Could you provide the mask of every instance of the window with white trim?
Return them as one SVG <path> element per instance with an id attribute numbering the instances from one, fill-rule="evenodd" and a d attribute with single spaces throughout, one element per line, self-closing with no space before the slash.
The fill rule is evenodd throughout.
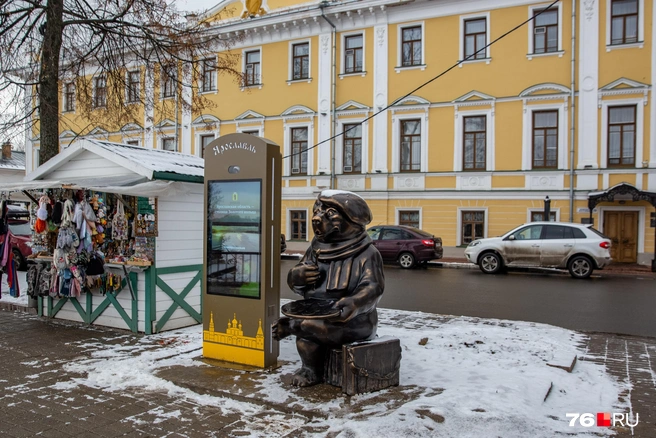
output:
<path id="1" fill-rule="evenodd" d="M 557 7 L 547 10 L 540 10 L 534 11 L 533 42 L 533 53 L 536 54 L 555 52 L 559 51 L 559 15 Z"/>
<path id="2" fill-rule="evenodd" d="M 161 139 L 161 146 L 162 150 L 175 152 L 176 150 L 175 139 L 172 137 L 166 137 Z"/>
<path id="3" fill-rule="evenodd" d="M 304 42 L 302 43 L 292 44 L 292 80 L 309 79 L 310 51 L 310 46 L 309 42 Z"/>
<path id="4" fill-rule="evenodd" d="M 75 105 L 76 93 L 75 82 L 69 82 L 64 85 L 64 112 L 71 112 L 75 111 Z"/>
<path id="5" fill-rule="evenodd" d="M 360 73 L 364 71 L 364 34 L 357 34 L 355 35 L 348 35 L 344 36 L 344 61 L 343 74 Z"/>
<path id="6" fill-rule="evenodd" d="M 216 91 L 217 87 L 217 69 L 216 58 L 209 58 L 201 61 L 201 77 L 200 92 L 207 92 Z"/>
<path id="7" fill-rule="evenodd" d="M 261 54 L 260 50 L 253 50 L 244 52 L 244 86 L 249 87 L 247 86 L 260 85 L 261 83 Z"/>
<path id="8" fill-rule="evenodd" d="M 481 17 L 479 18 L 469 19 L 464 21 L 464 38 L 463 42 L 464 48 L 464 59 L 483 59 L 487 57 L 484 49 L 487 44 L 487 21 L 485 17 Z"/>
<path id="9" fill-rule="evenodd" d="M 140 95 L 140 86 L 141 72 L 137 70 L 138 71 L 131 71 L 127 72 L 126 97 L 127 103 L 135 103 L 139 101 Z"/>
<path id="10" fill-rule="evenodd" d="M 125 144 L 133 146 L 138 146 L 140 145 L 140 141 L 138 140 L 128 140 L 124 142 L 126 143 Z"/>
<path id="11" fill-rule="evenodd" d="M 487 12 L 472 15 L 460 16 L 460 59 L 465 60 L 469 62 L 486 60 L 489 62 L 491 47 L 486 47 L 490 41 L 490 14 Z"/>
<path id="12" fill-rule="evenodd" d="M 643 167 L 644 149 L 642 145 L 645 141 L 645 97 L 607 100 L 601 100 L 601 144 L 599 162 L 602 168 Z"/>
<path id="13" fill-rule="evenodd" d="M 645 0 L 606 0 L 606 40 L 607 52 L 615 48 L 632 47 L 635 45 L 642 47 L 645 39 Z"/>
<path id="14" fill-rule="evenodd" d="M 401 66 L 405 67 L 423 65 L 423 26 L 419 25 L 400 28 L 401 46 Z"/>
<path id="15" fill-rule="evenodd" d="M 290 129 L 291 139 L 291 143 L 290 172 L 292 176 L 297 175 L 307 175 L 308 171 L 307 167 L 308 161 L 308 127 L 295 127 Z"/>
<path id="16" fill-rule="evenodd" d="M 400 172 L 419 172 L 421 169 L 421 148 L 422 146 L 421 119 L 400 120 Z"/>
<path id="17" fill-rule="evenodd" d="M 489 171 L 494 170 L 494 149 L 495 145 L 494 132 L 494 124 L 493 109 L 473 110 L 467 109 L 467 111 L 457 110 L 455 122 L 454 151 L 454 171 Z"/>
<path id="18" fill-rule="evenodd" d="M 163 99 L 168 98 L 174 98 L 177 87 L 177 66 L 173 64 L 162 66 L 162 77 L 161 96 Z"/>
<path id="19" fill-rule="evenodd" d="M 558 115 L 558 110 L 544 110 L 542 111 L 532 111 L 532 168 L 540 168 L 544 169 L 549 168 L 558 169 L 558 142 L 559 138 Z"/>
<path id="20" fill-rule="evenodd" d="M 203 158 L 204 156 L 204 152 L 206 149 L 207 145 L 212 142 L 215 138 L 215 134 L 201 134 L 199 140 L 200 138 L 200 157 Z"/>
<path id="21" fill-rule="evenodd" d="M 484 171 L 486 167 L 487 123 L 487 117 L 483 115 L 464 117 L 463 130 L 463 170 L 470 171 Z"/>
<path id="22" fill-rule="evenodd" d="M 630 105 L 628 106 L 614 106 L 608 107 L 608 120 L 607 127 L 608 131 L 607 138 L 608 149 L 607 153 L 608 161 L 608 167 L 614 167 L 635 166 L 636 138 L 636 114 L 637 110 L 636 105 Z"/>
<path id="23" fill-rule="evenodd" d="M 93 108 L 102 108 L 106 107 L 107 103 L 107 85 L 105 76 L 98 76 L 93 79 L 94 83 L 93 90 Z"/>
<path id="24" fill-rule="evenodd" d="M 290 230 L 290 240 L 300 240 L 304 241 L 307 240 L 307 210 L 289 210 Z"/>
<path id="25" fill-rule="evenodd" d="M 342 155 L 343 161 L 343 173 L 361 173 L 362 167 L 362 124 L 344 124 L 343 145 L 343 151 Z"/>
<path id="26" fill-rule="evenodd" d="M 638 31 L 639 7 L 638 0 L 611 0 L 610 9 L 610 44 L 613 45 L 635 43 L 639 41 L 638 36 Z"/>
<path id="27" fill-rule="evenodd" d="M 398 210 L 398 225 L 410 226 L 411 227 L 420 228 L 420 210 Z"/>

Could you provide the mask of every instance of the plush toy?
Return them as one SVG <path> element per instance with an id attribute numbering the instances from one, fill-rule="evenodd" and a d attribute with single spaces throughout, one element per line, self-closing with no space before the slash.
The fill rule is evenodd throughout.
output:
<path id="1" fill-rule="evenodd" d="M 36 213 L 37 218 L 34 227 L 35 231 L 39 234 L 45 232 L 47 228 L 47 223 L 48 215 L 47 206 L 50 201 L 48 197 L 44 195 L 39 200 L 39 207 Z"/>

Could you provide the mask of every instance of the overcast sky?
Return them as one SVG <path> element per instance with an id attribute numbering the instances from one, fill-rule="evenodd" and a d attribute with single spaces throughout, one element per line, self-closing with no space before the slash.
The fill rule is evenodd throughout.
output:
<path id="1" fill-rule="evenodd" d="M 211 8 L 217 5 L 221 0 L 174 0 L 175 5 L 179 11 L 195 11 L 197 12 L 206 10 Z"/>

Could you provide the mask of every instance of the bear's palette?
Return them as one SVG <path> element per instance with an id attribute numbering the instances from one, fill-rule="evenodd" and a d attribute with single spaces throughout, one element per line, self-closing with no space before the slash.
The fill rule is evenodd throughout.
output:
<path id="1" fill-rule="evenodd" d="M 282 306 L 281 310 L 283 314 L 289 317 L 303 319 L 324 319 L 334 317 L 340 315 L 341 311 L 333 307 L 336 301 L 330 300 L 308 299 L 306 300 L 299 300 L 293 301 Z"/>

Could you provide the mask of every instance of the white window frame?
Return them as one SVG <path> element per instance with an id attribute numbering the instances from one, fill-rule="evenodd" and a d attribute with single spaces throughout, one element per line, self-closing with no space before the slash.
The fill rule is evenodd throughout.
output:
<path id="1" fill-rule="evenodd" d="M 215 138 L 214 139 L 218 138 L 218 133 L 215 131 L 200 131 L 195 133 L 196 156 L 201 157 L 202 137 L 211 135 Z"/>
<path id="2" fill-rule="evenodd" d="M 421 123 L 421 160 L 419 173 L 423 172 L 427 172 L 428 160 L 428 113 L 423 111 L 420 113 L 416 113 L 396 114 L 392 116 L 392 173 L 400 173 L 400 146 L 401 121 L 407 120 L 420 119 Z M 407 173 L 411 174 L 417 172 L 404 172 L 403 174 Z"/>
<path id="3" fill-rule="evenodd" d="M 301 40 L 290 41 L 288 45 L 288 82 L 306 82 L 310 83 L 312 80 L 312 45 L 310 39 L 303 39 Z M 302 44 L 307 43 L 309 48 L 308 53 L 308 78 L 302 79 L 293 79 L 293 46 L 298 44 Z"/>
<path id="4" fill-rule="evenodd" d="M 160 150 L 167 151 L 169 151 L 163 147 L 166 140 L 172 140 L 175 149 L 172 151 L 169 152 L 177 152 L 177 146 L 175 143 L 175 137 L 168 136 L 164 136 L 160 138 Z"/>
<path id="5" fill-rule="evenodd" d="M 562 2 L 558 2 L 553 8 L 557 8 L 558 18 L 558 52 L 553 52 L 534 54 L 534 40 L 535 20 L 531 19 L 535 15 L 535 11 L 544 9 L 550 5 L 550 3 L 545 3 L 538 5 L 529 6 L 528 19 L 529 17 L 528 36 L 528 55 L 529 59 L 535 56 L 545 56 L 558 55 L 560 58 L 564 54 L 562 36 L 563 22 L 562 13 L 563 9 L 562 6 Z M 488 52 L 489 54 L 489 47 Z"/>
<path id="6" fill-rule="evenodd" d="M 202 67 L 200 72 L 199 85 L 199 91 L 198 89 L 199 94 L 204 94 L 217 93 L 218 89 L 218 64 L 216 56 L 209 56 L 201 58 Z M 209 90 L 203 91 L 204 84 L 205 70 L 204 71 L 205 65 L 205 61 L 209 60 L 213 58 L 214 62 L 215 68 L 212 74 L 213 78 L 214 88 Z"/>
<path id="7" fill-rule="evenodd" d="M 362 160 L 361 165 L 361 174 L 366 174 L 369 166 L 368 151 L 368 145 L 369 141 L 368 134 L 369 128 L 368 121 L 365 121 L 365 118 L 356 118 L 352 119 L 338 119 L 337 132 L 341 134 L 344 130 L 344 125 L 347 125 L 361 123 L 362 139 L 362 145 L 361 156 Z M 344 174 L 343 169 L 343 154 L 344 136 L 340 134 L 335 140 L 335 174 Z M 347 174 L 351 176 L 355 174 Z"/>
<path id="8" fill-rule="evenodd" d="M 263 132 L 264 130 L 263 126 L 259 125 L 261 126 L 247 126 L 237 127 L 237 132 L 240 133 L 246 133 L 250 132 L 257 131 L 257 136 L 260 137 L 264 137 Z"/>
<path id="9" fill-rule="evenodd" d="M 462 246 L 462 237 L 461 233 L 462 229 L 462 212 L 471 211 L 484 211 L 484 227 L 483 231 L 484 233 L 483 238 L 487 238 L 488 236 L 489 219 L 488 208 L 480 206 L 482 207 L 457 207 L 457 221 L 456 242 L 456 246 Z"/>
<path id="10" fill-rule="evenodd" d="M 160 100 L 174 99 L 177 92 L 177 83 L 179 71 L 178 70 L 178 66 L 175 64 L 169 64 L 169 66 L 173 67 L 175 71 L 174 87 L 176 88 L 172 96 L 165 96 L 164 94 L 165 90 L 166 78 L 165 68 L 168 66 L 162 65 L 160 69 Z M 203 58 L 206 59 L 208 58 Z"/>
<path id="11" fill-rule="evenodd" d="M 260 45 L 259 47 L 253 47 L 242 49 L 241 68 L 242 74 L 246 74 L 246 53 L 259 52 L 260 59 L 259 64 L 260 64 L 260 68 L 259 83 L 249 85 L 241 84 L 241 90 L 255 88 L 261 89 L 263 82 L 263 51 Z"/>
<path id="12" fill-rule="evenodd" d="M 306 211 L 306 237 L 305 242 L 309 241 L 310 236 L 310 232 L 312 229 L 310 225 L 311 223 L 311 213 L 308 208 L 304 208 L 286 207 L 286 218 L 287 216 L 286 225 L 286 240 L 288 241 L 292 240 L 293 241 L 298 241 L 291 238 L 291 211 Z"/>
<path id="13" fill-rule="evenodd" d="M 418 211 L 419 213 L 419 224 L 417 228 L 422 229 L 423 229 L 423 211 L 422 207 L 395 207 L 395 224 L 399 225 L 400 214 L 401 212 L 412 211 Z"/>
<path id="14" fill-rule="evenodd" d="M 40 165 L 40 144 L 38 147 L 34 147 L 33 150 L 33 170 L 38 168 Z"/>
<path id="15" fill-rule="evenodd" d="M 635 168 L 642 168 L 643 154 L 643 150 L 645 142 L 644 133 L 644 122 L 645 98 L 634 98 L 632 99 L 610 100 L 601 100 L 601 139 L 600 168 L 614 170 L 616 167 L 609 167 L 607 162 L 608 158 L 608 108 L 618 106 L 627 106 L 636 105 L 636 126 L 635 151 L 634 164 Z M 618 167 L 618 170 L 623 168 Z"/>
<path id="16" fill-rule="evenodd" d="M 136 144 L 132 146 L 141 146 L 141 139 L 131 138 L 126 138 L 128 139 L 123 139 L 123 143 L 129 145 L 130 145 L 130 142 L 136 142 Z"/>
<path id="17" fill-rule="evenodd" d="M 426 59 L 425 50 L 426 46 L 425 29 L 424 21 L 419 21 L 417 22 L 406 23 L 397 25 L 397 60 L 395 69 L 397 73 L 401 70 L 418 69 L 425 70 L 426 66 Z M 421 40 L 422 44 L 421 57 L 421 62 L 419 65 L 407 66 L 402 66 L 402 31 L 406 28 L 415 27 L 417 26 L 421 26 Z"/>
<path id="18" fill-rule="evenodd" d="M 306 122 L 284 123 L 284 147 L 283 145 L 284 151 L 283 156 L 289 156 L 291 153 L 291 128 L 308 128 L 308 149 L 315 145 L 314 134 L 314 122 Z M 307 150 L 307 175 L 303 174 L 299 175 L 291 173 L 291 166 L 287 165 L 283 165 L 283 176 L 290 176 L 302 178 L 310 178 L 314 173 L 314 152 L 316 148 L 312 148 Z"/>
<path id="19" fill-rule="evenodd" d="M 485 58 L 479 59 L 471 59 L 467 61 L 463 61 L 465 58 L 465 47 L 464 43 L 465 21 L 481 18 L 486 18 L 486 40 L 485 45 L 490 44 L 490 28 L 491 30 L 490 12 L 483 12 L 474 14 L 459 16 L 459 52 L 460 56 L 459 59 L 465 63 L 485 62 L 489 64 L 491 57 L 491 46 L 486 48 L 486 54 Z"/>
<path id="20" fill-rule="evenodd" d="M 464 117 L 486 116 L 486 167 L 485 171 L 495 171 L 495 142 L 494 119 L 494 108 L 484 109 L 468 109 L 458 108 L 455 123 L 454 148 L 454 171 L 468 173 L 484 172 L 480 170 L 463 171 L 463 156 L 464 152 L 463 143 L 463 139 Z"/>
<path id="21" fill-rule="evenodd" d="M 131 69 L 125 72 L 125 103 L 130 104 L 138 103 L 141 98 L 141 69 Z M 139 73 L 139 79 L 136 92 L 136 100 L 130 100 L 130 87 L 131 83 L 130 81 L 130 77 L 132 73 Z"/>
<path id="22" fill-rule="evenodd" d="M 544 213 L 544 208 L 528 208 L 527 210 L 526 223 L 530 223 L 531 221 L 531 217 L 532 213 Z M 550 212 L 555 214 L 555 216 L 556 222 L 560 222 L 560 208 L 552 208 L 551 207 Z"/>
<path id="23" fill-rule="evenodd" d="M 359 30 L 357 31 L 352 31 L 343 33 L 340 35 L 341 41 L 340 48 L 340 75 L 359 75 L 366 76 L 366 34 L 364 30 Z M 363 60 L 362 65 L 362 72 L 345 73 L 345 64 L 346 39 L 347 37 L 358 36 L 359 34 L 362 38 L 362 56 Z M 422 31 L 422 49 L 423 47 L 423 29 Z"/>
<path id="24" fill-rule="evenodd" d="M 534 104 L 536 105 L 526 104 L 523 116 L 523 135 L 522 158 L 522 170 L 532 170 L 533 143 L 532 139 L 533 129 L 533 112 L 538 111 L 558 110 L 558 146 L 557 169 L 539 169 L 547 171 L 552 170 L 554 171 L 568 168 L 569 128 L 568 106 L 566 102 L 559 104 Z"/>
<path id="25" fill-rule="evenodd" d="M 610 51 L 614 49 L 636 47 L 643 48 L 644 44 L 645 28 L 644 22 L 645 18 L 645 11 L 644 0 L 638 0 L 638 42 L 634 43 L 611 45 L 611 0 L 606 0 L 606 50 Z"/>
<path id="26" fill-rule="evenodd" d="M 69 113 L 74 113 L 76 109 L 77 102 L 76 101 L 77 88 L 74 80 L 71 80 L 63 82 L 62 87 L 62 114 Z M 68 103 L 67 94 L 67 86 L 72 83 L 74 88 L 74 92 L 73 107 L 71 111 L 66 109 Z"/>
<path id="27" fill-rule="evenodd" d="M 107 88 L 107 76 L 103 74 L 99 74 L 92 77 L 92 106 L 91 104 L 92 109 L 98 109 L 107 108 L 108 89 Z M 104 105 L 100 106 L 96 106 L 97 79 L 104 78 L 105 82 L 105 98 Z"/>

